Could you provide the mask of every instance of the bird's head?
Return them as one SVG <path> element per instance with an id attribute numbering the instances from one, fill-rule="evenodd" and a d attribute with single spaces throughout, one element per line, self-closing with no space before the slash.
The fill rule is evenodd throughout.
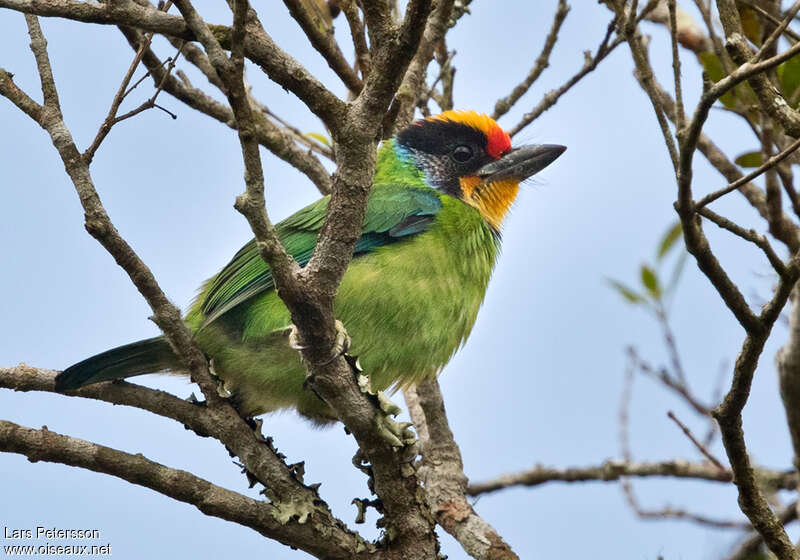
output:
<path id="1" fill-rule="evenodd" d="M 517 195 L 520 182 L 542 170 L 562 154 L 567 147 L 556 145 L 527 145 L 513 148 L 508 134 L 489 116 L 471 111 L 449 111 L 415 122 L 397 135 L 395 145 L 398 157 L 411 163 L 422 173 L 429 185 L 478 209 L 483 217 L 494 229 L 498 229 Z"/>

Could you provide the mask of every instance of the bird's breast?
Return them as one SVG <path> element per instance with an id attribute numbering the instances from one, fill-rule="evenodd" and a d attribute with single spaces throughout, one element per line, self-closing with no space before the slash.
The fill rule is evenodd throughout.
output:
<path id="1" fill-rule="evenodd" d="M 475 209 L 454 200 L 447 203 L 431 228 L 420 235 L 382 247 L 353 261 L 341 283 L 336 300 L 336 314 L 344 323 L 353 340 L 352 353 L 359 356 L 376 389 L 382 390 L 395 383 L 406 385 L 438 373 L 465 340 L 474 324 L 488 284 L 497 252 L 497 240 Z"/>

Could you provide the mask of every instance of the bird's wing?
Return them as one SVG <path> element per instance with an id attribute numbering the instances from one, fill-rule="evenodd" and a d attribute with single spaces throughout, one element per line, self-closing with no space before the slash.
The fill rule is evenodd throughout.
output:
<path id="1" fill-rule="evenodd" d="M 361 235 L 354 248 L 354 259 L 379 247 L 425 232 L 442 206 L 439 194 L 434 189 L 391 185 L 374 186 L 368 202 Z M 250 240 L 218 274 L 209 281 L 199 300 L 204 320 L 204 327 L 233 308 L 255 296 L 274 287 L 271 271 L 260 256 L 254 240 Z M 276 226 L 280 239 L 287 250 L 302 267 L 310 260 L 316 243 L 316 239 L 325 219 L 329 197 L 326 196 L 284 220 Z"/>

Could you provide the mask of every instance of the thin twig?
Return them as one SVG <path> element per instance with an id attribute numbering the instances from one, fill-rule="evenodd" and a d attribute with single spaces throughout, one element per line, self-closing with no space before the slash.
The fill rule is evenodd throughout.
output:
<path id="1" fill-rule="evenodd" d="M 676 9 L 676 0 L 668 0 L 669 19 L 669 23 L 672 51 L 672 60 L 676 107 L 676 127 L 679 134 L 685 124 L 686 117 L 684 107 L 681 80 L 681 67 L 678 49 Z"/>
<path id="2" fill-rule="evenodd" d="M 687 426 L 684 425 L 676 416 L 673 411 L 669 410 L 667 414 L 668 417 L 676 423 L 686 436 L 705 457 L 721 471 L 729 474 L 730 470 L 723 466 L 721 462 L 715 457 L 710 452 L 703 444 L 696 439 Z"/>
<path id="3" fill-rule="evenodd" d="M 616 481 L 624 477 L 648 478 L 659 477 L 702 480 L 715 482 L 730 483 L 733 475 L 729 469 L 720 470 L 709 463 L 697 463 L 676 459 L 658 462 L 638 462 L 621 460 L 608 460 L 596 466 L 557 468 L 538 465 L 528 470 L 517 473 L 503 475 L 488 481 L 471 483 L 467 489 L 467 493 L 474 496 L 519 486 L 531 487 L 554 482 L 574 483 L 579 482 L 605 482 Z M 796 484 L 792 471 L 760 471 L 768 480 L 782 488 L 795 488 Z"/>
<path id="4" fill-rule="evenodd" d="M 749 242 L 753 243 L 763 251 L 772 266 L 779 276 L 783 277 L 788 273 L 785 264 L 772 248 L 765 236 L 758 234 L 754 229 L 746 229 L 707 208 L 698 208 L 697 213 L 711 221 L 721 228 L 726 230 Z"/>
<path id="5" fill-rule="evenodd" d="M 714 53 L 720 62 L 725 74 L 729 74 L 733 70 L 731 61 L 725 50 L 722 42 L 715 30 L 711 12 L 711 0 L 693 0 L 696 6 L 700 12 L 706 28 Z"/>
<path id="6" fill-rule="evenodd" d="M 697 138 L 697 148 L 714 168 L 729 182 L 737 181 L 743 177 L 742 172 L 709 137 L 702 133 Z M 764 219 L 768 219 L 768 214 L 764 192 L 750 181 L 739 187 L 739 191 L 749 203 Z M 800 247 L 800 233 L 788 216 L 782 215 L 778 239 L 787 245 L 791 252 L 797 251 Z M 660 85 L 656 83 L 660 103 L 668 117 L 675 123 L 675 115 L 674 102 L 669 95 Z"/>
<path id="7" fill-rule="evenodd" d="M 710 416 L 711 408 L 701 402 L 693 395 L 684 381 L 679 378 L 673 377 L 669 372 L 662 368 L 657 370 L 639 356 L 634 347 L 629 347 L 628 352 L 629 358 L 637 370 L 646 375 L 655 379 L 674 392 L 681 396 L 691 408 L 701 416 Z"/>
<path id="8" fill-rule="evenodd" d="M 717 529 L 748 529 L 753 526 L 746 521 L 722 520 L 712 518 L 702 515 L 693 513 L 683 509 L 676 509 L 668 505 L 660 509 L 646 509 L 641 506 L 636 496 L 632 490 L 632 486 L 623 486 L 627 502 L 636 515 L 640 518 L 646 520 L 670 520 L 675 519 L 686 520 L 701 525 L 711 527 Z"/>
<path id="9" fill-rule="evenodd" d="M 428 101 L 433 97 L 439 105 L 441 110 L 446 110 L 441 101 L 435 93 L 435 89 L 439 82 L 451 77 L 455 70 L 451 68 L 451 62 L 457 51 L 450 51 L 444 60 L 439 63 L 439 72 L 433 82 L 431 83 L 426 92 L 422 93 L 418 98 L 417 105 L 425 116 L 430 116 L 430 112 L 427 107 Z"/>
<path id="10" fill-rule="evenodd" d="M 783 19 L 770 35 L 763 43 L 753 58 L 753 62 L 760 60 L 766 56 L 777 42 L 778 38 L 782 35 L 792 21 L 795 15 L 800 9 L 800 0 L 797 0 L 785 14 Z"/>
<path id="11" fill-rule="evenodd" d="M 177 115 L 156 104 L 156 99 L 164 87 L 166 81 L 173 69 L 177 59 L 181 55 L 182 45 L 178 50 L 176 55 L 165 60 L 167 68 L 162 78 L 157 84 L 156 89 L 150 98 L 134 109 L 122 115 L 116 116 L 120 106 L 127 95 L 135 89 L 151 72 L 150 70 L 129 88 L 128 86 L 136 69 L 150 46 L 153 33 L 148 33 L 140 45 L 128 70 L 125 75 L 112 103 L 108 113 L 91 144 L 82 155 L 89 165 L 91 164 L 97 150 L 109 133 L 114 125 L 120 122 L 133 117 L 146 110 L 153 108 L 159 108 L 176 120 Z"/>
<path id="12" fill-rule="evenodd" d="M 364 79 L 370 74 L 371 61 L 371 57 L 366 39 L 364 23 L 359 15 L 359 9 L 356 0 L 341 0 L 340 5 L 348 22 L 353 43 L 356 59 L 356 66 Z"/>
<path id="13" fill-rule="evenodd" d="M 788 198 L 796 217 L 800 217 L 800 196 L 794 187 L 794 179 L 791 164 L 785 163 L 775 166 L 783 187 L 784 191 Z"/>
<path id="14" fill-rule="evenodd" d="M 278 157 L 289 163 L 308 177 L 323 195 L 331 192 L 331 178 L 329 173 L 315 156 L 294 144 L 298 137 L 288 133 L 269 119 L 263 116 L 255 120 L 253 132 L 258 142 Z M 143 62 L 150 72 L 156 85 L 163 80 L 165 91 L 189 106 L 236 130 L 236 124 L 233 112 L 229 107 L 217 101 L 201 90 L 166 74 L 162 67 L 164 63 L 155 54 L 151 49 L 146 49 Z M 215 76 L 221 91 L 225 94 L 225 88 L 205 54 L 193 53 L 192 61 L 205 75 L 208 71 Z M 138 49 L 143 37 L 138 30 L 120 26 L 120 30 L 134 49 Z M 192 52 L 193 45 L 185 42 L 185 48 Z"/>
<path id="15" fill-rule="evenodd" d="M 134 88 L 128 89 L 129 83 L 144 54 L 145 49 L 148 48 L 152 39 L 152 33 L 146 35 L 135 55 L 114 97 L 110 108 L 106 117 L 93 141 L 87 150 L 84 152 L 83 156 L 90 164 L 98 147 L 110 130 L 112 123 L 120 105 L 125 96 Z"/>
<path id="16" fill-rule="evenodd" d="M 596 69 L 600 62 L 604 59 L 620 44 L 625 40 L 621 35 L 610 41 L 615 28 L 616 20 L 612 20 L 607 27 L 606 32 L 593 56 L 588 50 L 584 54 L 584 64 L 580 70 L 559 87 L 546 93 L 538 104 L 529 112 L 524 115 L 520 121 L 509 130 L 509 134 L 513 137 L 537 119 L 543 113 L 556 104 L 558 100 L 584 77 Z"/>
<path id="17" fill-rule="evenodd" d="M 295 141 L 302 144 L 311 150 L 327 158 L 332 161 L 336 161 L 333 151 L 330 147 L 323 145 L 319 142 L 311 139 L 297 127 L 289 123 L 271 110 L 265 105 L 251 96 L 250 100 L 251 104 L 277 123 L 281 126 L 284 132 L 291 135 Z"/>
<path id="18" fill-rule="evenodd" d="M 635 64 L 637 79 L 647 93 L 657 119 L 674 170 L 677 176 L 679 172 L 679 154 L 675 139 L 670 129 L 665 115 L 658 100 L 658 95 L 653 70 L 648 59 L 648 55 L 644 41 L 635 24 L 635 12 L 631 11 L 626 22 L 624 6 L 620 4 L 615 10 L 618 20 L 618 27 L 622 29 L 625 39 L 628 44 Z"/>
<path id="19" fill-rule="evenodd" d="M 513 106 L 530 88 L 534 84 L 541 74 L 549 65 L 549 61 L 550 55 L 558 39 L 558 35 L 561 27 L 569 12 L 570 8 L 565 0 L 558 0 L 558 5 L 549 31 L 545 39 L 545 43 L 533 66 L 523 81 L 513 89 L 509 95 L 500 99 L 496 102 L 492 118 L 496 120 L 509 111 Z"/>
<path id="20" fill-rule="evenodd" d="M 695 210 L 702 208 L 708 204 L 748 183 L 769 169 L 770 169 L 785 159 L 800 147 L 800 137 L 778 154 L 769 159 L 756 169 L 721 189 L 713 192 L 705 196 L 694 204 Z"/>
<path id="21" fill-rule="evenodd" d="M 756 4 L 745 0 L 740 0 L 740 3 L 756 11 L 760 16 L 765 18 L 776 26 L 781 25 L 782 21 Z M 785 35 L 793 42 L 800 40 L 800 36 L 792 30 L 787 27 L 782 30 Z"/>

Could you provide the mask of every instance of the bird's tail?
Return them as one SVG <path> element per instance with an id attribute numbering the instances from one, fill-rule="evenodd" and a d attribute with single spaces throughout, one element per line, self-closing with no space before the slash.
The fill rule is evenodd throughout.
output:
<path id="1" fill-rule="evenodd" d="M 127 378 L 133 376 L 179 369 L 181 364 L 164 337 L 156 337 L 139 341 L 109 350 L 89 358 L 71 366 L 58 374 L 55 380 L 56 390 L 60 391 L 76 389 L 96 382 Z"/>

